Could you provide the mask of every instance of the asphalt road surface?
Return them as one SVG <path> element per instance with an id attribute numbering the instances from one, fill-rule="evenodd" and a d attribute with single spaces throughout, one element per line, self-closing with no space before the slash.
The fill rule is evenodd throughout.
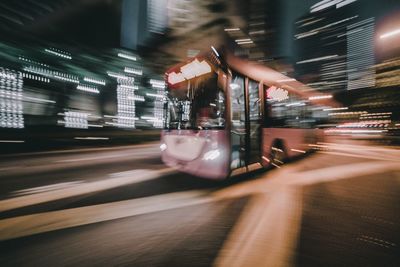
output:
<path id="1" fill-rule="evenodd" d="M 0 266 L 234 266 L 400 266 L 400 149 L 351 143 L 320 143 L 317 152 L 280 168 L 246 175 L 222 182 L 209 181 L 180 173 L 165 166 L 161 163 L 158 144 L 151 143 L 142 145 L 107 148 L 72 150 L 10 155 L 0 158 Z"/>

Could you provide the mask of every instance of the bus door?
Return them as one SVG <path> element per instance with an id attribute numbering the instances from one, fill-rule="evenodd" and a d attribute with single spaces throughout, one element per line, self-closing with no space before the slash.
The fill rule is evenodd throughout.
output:
<path id="1" fill-rule="evenodd" d="M 247 141 L 246 139 L 247 163 L 248 165 L 254 163 L 261 162 L 261 125 L 261 121 L 262 117 L 261 112 L 261 101 L 260 96 L 259 83 L 248 78 L 246 97 L 247 107 L 246 109 L 247 113 L 247 121 L 248 121 L 246 129 Z"/>
<path id="2" fill-rule="evenodd" d="M 246 108 L 245 85 L 245 81 L 244 77 L 238 74 L 234 73 L 233 74 L 229 85 L 228 94 L 230 97 L 228 103 L 230 103 L 230 120 L 231 154 L 231 165 L 231 170 L 247 166 L 246 157 L 246 132 Z"/>

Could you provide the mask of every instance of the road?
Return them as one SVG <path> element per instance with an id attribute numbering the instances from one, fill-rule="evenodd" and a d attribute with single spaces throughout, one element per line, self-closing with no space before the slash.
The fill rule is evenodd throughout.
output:
<path id="1" fill-rule="evenodd" d="M 161 164 L 158 143 L 108 148 L 69 150 L 3 156 L 0 161 L 0 266 L 236 266 L 400 266 L 400 149 L 354 143 L 319 143 L 318 151 L 277 169 L 254 173 L 222 182 L 209 181 L 177 172 Z"/>

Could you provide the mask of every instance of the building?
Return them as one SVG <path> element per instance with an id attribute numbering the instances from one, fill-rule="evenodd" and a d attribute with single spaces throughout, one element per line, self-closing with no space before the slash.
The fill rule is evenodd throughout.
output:
<path id="1" fill-rule="evenodd" d="M 383 58 L 380 54 L 380 44 L 379 37 L 381 33 L 380 26 L 390 12 L 399 8 L 399 4 L 394 1 L 368 1 L 346 0 L 325 0 L 312 5 L 308 13 L 297 19 L 294 26 L 295 30 L 294 39 L 294 61 L 297 78 L 311 87 L 321 91 L 330 92 L 337 92 L 358 89 L 374 88 L 376 84 L 376 70 L 375 65 L 382 62 Z"/>
<path id="2" fill-rule="evenodd" d="M 375 51 L 374 47 L 375 27 L 376 19 L 373 13 L 369 13 L 362 9 L 362 2 L 352 1 L 321 1 L 311 7 L 309 13 L 299 18 L 295 24 L 294 46 L 296 50 L 294 60 L 297 78 L 311 87 L 321 91 L 330 92 L 335 92 L 343 90 L 350 90 L 362 88 L 369 88 L 375 86 L 375 71 L 373 67 L 375 63 Z"/>
<path id="3" fill-rule="evenodd" d="M 164 35 L 168 25 L 167 0 L 138 0 L 134 1 L 128 0 L 123 0 L 121 8 L 121 46 L 128 49 L 137 50 L 142 47 L 147 46 L 152 39 L 160 35 Z"/>

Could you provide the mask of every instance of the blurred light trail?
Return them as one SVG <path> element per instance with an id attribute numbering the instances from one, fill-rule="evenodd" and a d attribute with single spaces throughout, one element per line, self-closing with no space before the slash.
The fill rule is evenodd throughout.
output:
<path id="1" fill-rule="evenodd" d="M 291 151 L 302 153 L 306 153 L 306 151 L 302 150 L 295 149 L 291 149 Z"/>
<path id="2" fill-rule="evenodd" d="M 89 161 L 106 160 L 112 159 L 116 158 L 116 159 L 124 157 L 139 157 L 137 156 L 143 157 L 147 155 L 145 154 L 153 155 L 153 154 L 152 150 L 151 152 L 142 151 L 144 152 L 140 152 L 140 156 L 139 154 L 135 152 L 131 153 L 121 153 L 109 155 L 96 156 L 90 157 L 74 158 L 62 160 L 58 160 L 54 162 L 57 163 L 70 163 L 75 162 L 80 163 L 85 161 Z"/>
<path id="3" fill-rule="evenodd" d="M 101 92 L 95 87 L 84 85 L 79 84 L 76 88 L 79 90 L 87 92 L 99 94 Z"/>
<path id="4" fill-rule="evenodd" d="M 250 38 L 246 38 L 244 39 L 236 39 L 235 42 L 242 42 L 251 41 L 251 39 Z"/>
<path id="5" fill-rule="evenodd" d="M 128 68 L 130 67 L 125 67 L 124 70 L 124 72 L 132 74 L 139 75 L 139 76 L 143 75 L 143 71 L 138 69 Z"/>
<path id="6" fill-rule="evenodd" d="M 115 77 L 114 78 L 126 80 L 131 79 L 133 82 L 134 80 L 134 78 L 132 77 L 125 76 L 125 75 L 113 72 L 107 72 L 107 75 L 111 77 Z"/>
<path id="7" fill-rule="evenodd" d="M 110 189 L 128 185 L 158 178 L 165 175 L 176 172 L 170 168 L 166 168 L 158 171 L 152 170 L 140 169 L 129 172 L 127 175 L 123 175 L 119 174 L 118 177 L 113 176 L 109 179 L 92 182 L 76 184 L 75 186 L 45 192 L 37 193 L 33 195 L 29 195 L 12 198 L 0 201 L 0 212 L 38 204 L 58 200 L 87 194 Z"/>
<path id="8" fill-rule="evenodd" d="M 329 129 L 331 130 L 326 130 L 325 133 L 358 133 L 383 133 L 388 131 L 386 130 L 378 130 L 368 129 L 363 130 L 343 129 Z"/>
<path id="9" fill-rule="evenodd" d="M 293 78 L 290 78 L 286 79 L 282 79 L 276 81 L 278 82 L 288 82 L 297 81 L 297 80 Z"/>
<path id="10" fill-rule="evenodd" d="M 126 85 L 122 84 L 120 85 L 119 86 L 119 87 L 127 89 L 138 90 L 139 89 L 138 86 L 134 85 Z"/>
<path id="11" fill-rule="evenodd" d="M 219 54 L 216 49 L 212 46 L 211 47 L 211 48 L 215 54 L 219 57 Z"/>
<path id="12" fill-rule="evenodd" d="M 384 39 L 389 37 L 393 37 L 392 36 L 400 34 L 400 28 L 395 30 L 394 30 L 381 35 L 380 38 L 380 39 Z"/>
<path id="13" fill-rule="evenodd" d="M 240 28 L 225 28 L 224 31 L 229 32 L 240 31 Z"/>
<path id="14" fill-rule="evenodd" d="M 340 107 L 336 108 L 328 108 L 322 110 L 324 111 L 331 111 L 344 110 L 348 110 L 348 107 Z"/>
<path id="15" fill-rule="evenodd" d="M 154 212 L 191 206 L 250 195 L 260 196 L 260 193 L 277 192 L 267 197 L 272 201 L 268 203 L 284 204 L 280 201 L 288 198 L 280 196 L 294 197 L 286 190 L 281 191 L 288 185 L 305 185 L 351 178 L 389 170 L 399 170 L 398 158 L 393 162 L 388 162 L 383 158 L 376 162 L 366 162 L 324 167 L 308 171 L 298 171 L 298 166 L 291 166 L 268 173 L 264 179 L 252 180 L 221 189 L 210 194 L 210 190 L 193 190 L 176 193 L 170 193 L 154 196 L 70 209 L 40 213 L 0 220 L 0 239 L 3 240 L 82 225 Z M 147 170 L 137 170 L 113 173 L 109 175 L 111 179 L 103 182 L 115 186 L 115 180 L 119 183 L 144 181 L 148 179 L 155 179 L 154 175 L 148 175 L 162 172 L 164 176 L 172 171 L 164 169 L 158 172 Z M 272 205 L 254 205 L 250 203 L 239 225 L 247 225 L 256 218 L 260 218 L 259 213 L 255 216 L 250 216 L 251 210 L 263 207 L 263 215 L 270 214 L 281 215 L 294 213 L 287 213 L 282 210 L 276 212 Z M 81 190 L 89 184 L 100 184 L 102 181 L 98 181 L 51 192 L 38 193 L 33 196 L 18 197 L 10 200 L 21 199 L 40 200 L 42 196 L 54 195 L 61 191 L 64 198 L 66 191 L 75 195 L 76 189 Z M 350 146 L 339 144 L 329 143 L 329 147 L 337 147 L 337 153 L 341 153 L 348 157 L 354 157 L 351 153 L 353 147 L 357 147 L 361 157 L 375 147 L 363 146 Z M 273 239 L 275 231 L 263 232 L 262 238 Z M 400 152 L 393 149 L 377 148 L 391 154 Z M 296 228 L 288 228 L 284 227 L 278 231 L 292 231 Z M 232 235 L 236 241 L 244 235 Z M 292 207 L 285 201 L 285 210 Z M 264 230 L 277 228 L 274 227 L 260 227 Z M 4 201 L 0 201 L 0 207 L 4 208 Z M 255 240 L 247 236 L 245 240 Z M 237 233 L 237 226 L 232 233 Z M 233 245 L 229 241 L 226 246 Z M 344 152 L 349 147 L 349 153 Z M 280 226 L 285 223 L 281 220 Z M 289 244 L 284 242 L 279 245 Z M 289 203 L 300 203 L 298 201 Z M 272 220 L 261 220 L 267 222 Z M 284 247 L 279 246 L 278 250 Z M 136 177 L 139 173 L 140 177 Z"/>
<path id="16" fill-rule="evenodd" d="M 74 139 L 79 140 L 108 140 L 111 138 L 107 137 L 74 137 Z"/>
<path id="17" fill-rule="evenodd" d="M 352 112 L 339 112 L 329 113 L 328 116 L 337 116 L 340 115 L 338 116 L 342 115 L 340 116 L 353 115 L 357 115 L 366 114 L 369 112 L 365 111 L 356 111 Z"/>
<path id="18" fill-rule="evenodd" d="M 0 140 L 0 143 L 23 143 L 26 141 L 22 140 Z"/>
<path id="19" fill-rule="evenodd" d="M 314 100 L 325 99 L 329 99 L 333 97 L 332 95 L 320 95 L 318 96 L 313 96 L 309 97 L 309 100 Z"/>
<path id="20" fill-rule="evenodd" d="M 36 187 L 25 189 L 19 190 L 12 192 L 11 191 L 11 195 L 16 196 L 26 195 L 30 194 L 34 194 L 48 191 L 62 189 L 77 185 L 82 183 L 85 181 L 72 181 L 74 182 L 69 182 L 59 183 L 43 186 Z"/>
<path id="21" fill-rule="evenodd" d="M 250 40 L 250 41 L 237 42 L 238 45 L 249 44 L 253 44 L 254 42 Z"/>
<path id="22" fill-rule="evenodd" d="M 39 102 L 40 104 L 40 102 L 47 103 L 52 103 L 52 104 L 56 103 L 56 101 L 45 99 L 37 98 L 33 97 L 23 96 L 23 99 L 27 101 Z"/>
<path id="23" fill-rule="evenodd" d="M 84 77 L 84 81 L 94 83 L 100 85 L 104 85 L 106 84 L 105 81 L 93 79 L 94 78 Z"/>
<path id="24" fill-rule="evenodd" d="M 33 214 L 0 220 L 0 240 L 4 240 L 57 230 L 95 223 L 151 213 L 161 211 L 202 204 L 212 201 L 206 194 L 209 190 L 192 190 L 183 192 L 171 193 L 116 202 L 69 209 Z"/>
<path id="25" fill-rule="evenodd" d="M 306 63 L 319 61 L 324 60 L 330 59 L 333 58 L 338 57 L 338 55 L 328 55 L 330 56 L 325 56 L 311 59 L 299 61 L 295 63 L 298 64 L 302 64 Z"/>
<path id="26" fill-rule="evenodd" d="M 288 260 L 295 249 L 295 245 L 300 231 L 301 220 L 302 216 L 301 203 L 301 194 L 299 189 L 293 189 L 289 190 L 281 190 L 270 195 L 260 194 L 253 196 L 239 220 L 221 250 L 225 252 L 219 254 L 214 266 L 219 267 L 266 266 L 290 266 Z M 279 221 L 279 226 L 274 222 Z"/>
<path id="27" fill-rule="evenodd" d="M 73 58 L 69 55 L 65 54 L 66 53 L 59 50 L 53 49 L 45 49 L 46 52 L 57 56 L 71 60 Z"/>
<path id="28" fill-rule="evenodd" d="M 118 53 L 118 57 L 124 58 L 130 60 L 135 61 L 138 59 L 134 56 L 129 55 L 122 53 Z"/>
<path id="29" fill-rule="evenodd" d="M 161 95 L 150 93 L 146 93 L 147 97 L 148 96 L 159 98 L 163 98 L 164 96 L 165 95 Z"/>

